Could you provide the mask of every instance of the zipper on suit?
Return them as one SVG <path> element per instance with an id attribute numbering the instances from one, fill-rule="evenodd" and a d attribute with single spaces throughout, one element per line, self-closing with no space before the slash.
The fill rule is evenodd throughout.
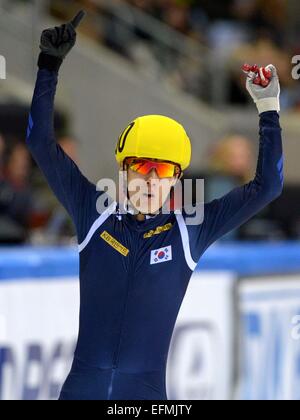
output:
<path id="1" fill-rule="evenodd" d="M 121 325 L 119 333 L 119 338 L 117 346 L 115 352 L 114 351 L 113 364 L 111 377 L 110 384 L 108 390 L 108 401 L 109 399 L 110 401 L 113 390 L 113 384 L 116 372 L 116 370 L 118 366 L 118 362 L 120 351 L 122 339 L 124 325 L 125 319 L 125 315 L 127 310 L 129 293 L 130 287 L 130 279 L 132 275 L 133 269 L 133 263 L 135 260 L 135 255 L 133 255 L 132 258 L 132 262 L 129 269 L 127 276 L 127 285 L 126 296 L 124 305 L 123 309 L 123 313 Z"/>

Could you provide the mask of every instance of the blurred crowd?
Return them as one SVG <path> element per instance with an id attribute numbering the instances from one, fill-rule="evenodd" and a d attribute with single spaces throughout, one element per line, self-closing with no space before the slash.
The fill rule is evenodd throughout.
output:
<path id="1" fill-rule="evenodd" d="M 21 244 L 48 244 L 71 243 L 75 234 L 70 218 L 54 197 L 40 171 L 36 166 L 31 157 L 25 143 L 14 137 L 0 135 L 0 244 L 12 245 Z M 65 151 L 76 161 L 76 143 L 72 138 L 62 137 L 58 141 Z"/>
<path id="2" fill-rule="evenodd" d="M 264 65 L 273 63 L 278 67 L 282 84 L 282 108 L 293 109 L 300 105 L 299 83 L 295 83 L 291 77 L 291 56 L 300 51 L 300 43 L 297 36 L 300 26 L 294 24 L 287 5 L 300 5 L 292 0 L 225 0 L 218 2 L 203 0 L 112 0 L 111 4 L 124 14 L 129 12 L 120 8 L 123 4 L 131 5 L 130 12 L 138 10 L 143 12 L 203 46 L 213 59 L 213 72 L 221 68 L 226 75 L 224 85 L 227 89 L 227 101 L 233 104 L 246 104 L 248 100 L 244 86 L 244 76 L 241 76 L 240 68 L 246 57 L 249 62 Z M 15 110 L 6 105 L 5 109 L 0 108 L 0 137 L 0 243 L 6 244 L 39 243 L 69 243 L 75 240 L 74 227 L 65 211 L 58 203 L 29 154 L 24 140 L 28 110 L 22 110 L 22 121 L 18 121 Z M 151 31 L 140 25 L 140 16 L 131 13 L 124 18 L 107 6 L 107 0 L 50 0 L 51 13 L 61 20 L 70 19 L 80 6 L 90 12 L 83 24 L 82 30 L 92 38 L 105 44 L 137 63 L 145 66 L 157 75 L 163 72 L 156 67 L 162 65 L 170 80 L 186 90 L 204 97 L 201 88 L 202 60 L 191 63 L 190 56 L 179 56 L 176 49 L 169 55 L 157 45 L 158 40 Z M 207 152 L 207 167 L 204 173 L 187 173 L 186 177 L 205 178 L 206 202 L 218 197 L 251 180 L 255 171 L 256 153 L 253 149 L 253 141 L 235 133 L 220 139 Z M 226 239 L 300 239 L 300 187 L 287 185 L 282 197 L 237 231 L 230 234 Z M 58 142 L 68 155 L 77 163 L 77 141 L 72 137 L 64 135 L 69 130 L 59 130 Z M 6 133 L 4 126 L 20 130 Z M 130 20 L 130 31 L 126 26 Z M 209 88 L 209 80 L 204 84 Z"/>
<path id="3" fill-rule="evenodd" d="M 10 245 L 23 244 L 65 244 L 76 243 L 75 232 L 71 219 L 52 193 L 43 176 L 31 158 L 25 143 L 15 138 L 0 136 L 0 244 Z M 205 172 L 189 173 L 184 174 L 188 178 L 205 178 L 205 201 L 210 201 L 251 180 L 255 171 L 256 154 L 251 140 L 241 135 L 234 134 L 226 136 L 212 145 L 207 155 L 207 168 Z M 263 240 L 300 239 L 300 203 L 291 209 L 290 202 L 296 203 L 300 192 L 300 188 L 291 189 L 287 186 L 282 197 L 239 229 L 227 235 L 223 240 Z M 63 150 L 78 164 L 77 143 L 73 137 L 58 137 L 58 142 Z"/>
<path id="4" fill-rule="evenodd" d="M 257 153 L 254 147 L 254 143 L 253 139 L 248 138 L 241 134 L 235 133 L 229 133 L 212 144 L 209 149 L 206 157 L 207 165 L 205 170 L 201 172 L 187 172 L 184 177 L 195 179 L 205 179 L 205 201 L 208 202 L 221 197 L 235 188 L 250 182 L 253 178 L 256 169 Z M 226 235 L 221 241 L 236 240 L 241 240 L 254 241 L 258 240 L 271 241 L 291 239 L 300 239 L 300 186 L 297 184 L 288 184 L 286 181 L 283 193 L 280 198 L 273 202 L 250 220 L 244 224 L 238 229 Z M 195 196 L 194 202 L 196 202 L 196 193 Z"/>
<path id="5" fill-rule="evenodd" d="M 299 84 L 292 79 L 291 73 L 292 69 L 291 58 L 300 52 L 298 16 L 300 12 L 299 2 L 295 0 L 225 0 L 214 2 L 207 0 L 111 0 L 51 0 L 51 10 L 54 15 L 62 19 L 70 18 L 78 7 L 83 7 L 90 12 L 83 25 L 83 31 L 137 63 L 144 71 L 149 73 L 210 102 L 228 104 L 246 105 L 249 100 L 244 88 L 244 76 L 240 69 L 246 60 L 253 64 L 266 65 L 272 63 L 278 67 L 282 85 L 282 109 L 296 109 L 300 107 L 300 97 Z M 189 49 L 188 44 L 184 53 L 177 45 L 178 39 L 174 37 L 174 45 L 163 41 L 165 25 L 199 44 L 199 49 Z M 160 29 L 135 11 L 139 11 L 163 23 Z M 222 79 L 223 84 L 213 82 L 215 77 Z M 216 69 L 222 69 L 222 74 L 216 75 Z M 124 9 L 124 3 L 132 7 Z M 172 38 L 172 32 L 167 37 Z"/>

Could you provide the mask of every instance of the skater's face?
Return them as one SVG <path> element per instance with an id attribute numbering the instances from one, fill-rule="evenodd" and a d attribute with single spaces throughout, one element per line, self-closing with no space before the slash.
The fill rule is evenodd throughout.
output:
<path id="1" fill-rule="evenodd" d="M 172 188 L 176 183 L 180 175 L 180 169 L 176 167 L 170 167 L 168 162 L 164 162 L 155 160 L 142 160 L 137 162 L 129 160 L 126 164 L 127 170 L 128 194 L 132 205 L 142 214 L 154 214 L 164 205 L 170 194 Z"/>

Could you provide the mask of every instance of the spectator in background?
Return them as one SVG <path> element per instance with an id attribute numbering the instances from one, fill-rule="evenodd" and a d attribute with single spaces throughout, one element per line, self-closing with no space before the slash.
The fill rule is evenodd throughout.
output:
<path id="1" fill-rule="evenodd" d="M 209 154 L 208 173 L 208 181 L 206 184 L 207 201 L 211 201 L 214 197 L 218 197 L 222 196 L 228 192 L 233 188 L 244 184 L 250 181 L 253 172 L 254 160 L 254 152 L 252 142 L 247 138 L 241 135 L 229 135 L 218 142 L 212 149 Z"/>
<path id="2" fill-rule="evenodd" d="M 244 78 L 240 71 L 241 66 L 244 64 L 244 60 L 246 56 L 250 63 L 258 63 L 262 66 L 266 66 L 270 63 L 275 63 L 281 78 L 281 86 L 282 90 L 281 101 L 281 106 L 283 110 L 289 108 L 294 107 L 295 103 L 294 95 L 296 90 L 298 89 L 298 84 L 291 78 L 291 58 L 289 54 L 278 47 L 272 39 L 271 33 L 265 30 L 256 33 L 257 37 L 253 42 L 246 43 L 235 49 L 229 57 L 227 63 L 230 73 L 231 86 L 230 103 L 248 103 L 248 98 L 244 95 L 243 82 Z"/>
<path id="3" fill-rule="evenodd" d="M 187 173 L 186 178 L 205 179 L 205 201 L 209 202 L 224 195 L 234 188 L 249 182 L 253 173 L 255 160 L 253 144 L 247 137 L 237 134 L 233 134 L 225 137 L 216 142 L 210 149 L 207 156 L 207 164 L 204 173 Z"/>
<path id="4" fill-rule="evenodd" d="M 190 23 L 190 10 L 187 5 L 179 4 L 174 4 L 170 7 L 166 7 L 162 15 L 162 20 L 168 25 L 172 28 L 183 34 L 187 35 L 191 35 L 191 31 L 192 29 Z"/>
<path id="5" fill-rule="evenodd" d="M 27 240 L 28 236 L 31 216 L 33 208 L 33 203 L 29 180 L 31 161 L 28 151 L 22 143 L 16 142 L 5 150 L 1 173 L 0 186 L 0 242 L 7 244 L 18 244 L 23 243 Z"/>
<path id="6" fill-rule="evenodd" d="M 186 178 L 205 179 L 205 201 L 209 202 L 224 195 L 233 189 L 249 182 L 255 168 L 255 153 L 252 141 L 243 135 L 237 134 L 231 134 L 221 139 L 210 149 L 207 157 L 208 161 L 207 167 L 205 173 L 194 173 L 186 174 Z M 268 240 L 272 234 L 277 235 L 277 229 L 273 222 L 269 220 L 268 211 L 268 207 L 261 212 L 240 228 L 231 232 L 221 239 L 222 241 L 241 240 Z"/>
<path id="7" fill-rule="evenodd" d="M 249 99 L 245 92 L 240 68 L 246 55 L 251 62 L 261 65 L 275 63 L 281 77 L 282 93 L 282 109 L 300 109 L 300 85 L 294 83 L 290 75 L 290 57 L 298 52 L 299 43 L 291 45 L 291 30 L 295 35 L 299 30 L 296 16 L 293 23 L 291 17 L 297 15 L 297 5 L 295 0 L 293 6 L 284 0 L 224 0 L 218 2 L 209 0 L 114 0 L 112 8 L 105 3 L 88 0 L 75 1 L 67 0 L 51 0 L 51 10 L 57 16 L 63 19 L 69 19 L 76 9 L 81 6 L 91 12 L 83 27 L 85 33 L 103 43 L 136 64 L 141 71 L 155 80 L 162 80 L 168 85 L 188 92 L 210 103 L 218 95 L 220 105 L 230 104 L 247 105 Z M 140 24 L 136 9 L 158 19 L 173 29 L 200 42 L 203 53 L 185 54 L 176 49 L 176 41 L 173 48 L 159 39 Z M 213 68 L 206 63 L 214 63 L 214 68 L 224 68 L 223 74 L 218 83 L 211 83 Z M 125 4 L 133 5 L 133 9 L 124 8 Z M 117 15 L 112 11 L 115 7 L 119 9 Z M 205 57 L 204 61 L 199 59 Z"/>
<path id="8" fill-rule="evenodd" d="M 255 168 L 255 155 L 252 141 L 243 135 L 234 134 L 227 136 L 216 143 L 209 153 L 208 172 L 205 176 L 205 197 L 206 201 L 211 201 L 216 197 L 220 197 L 234 188 L 245 184 L 249 182 Z M 253 218 L 238 229 L 225 236 L 222 240 L 270 240 L 280 238 L 280 233 L 277 225 L 270 216 L 269 207 L 267 207 Z"/>
<path id="9" fill-rule="evenodd" d="M 231 134 L 218 141 L 212 148 L 209 155 L 209 169 L 214 172 L 219 172 L 223 174 L 235 177 L 239 180 L 240 183 L 247 183 L 251 177 L 251 173 L 253 170 L 253 163 L 254 159 L 253 154 L 253 146 L 251 140 L 242 135 L 236 134 Z"/>
<path id="10" fill-rule="evenodd" d="M 284 39 L 284 29 L 287 13 L 287 2 L 284 0 L 234 0 L 232 3 L 232 15 L 235 20 L 238 20 L 246 25 L 251 26 L 254 32 L 266 30 L 276 44 L 282 46 Z"/>
<path id="11" fill-rule="evenodd" d="M 28 152 L 26 147 L 20 142 L 16 142 L 8 151 L 6 159 L 5 172 L 5 178 L 16 191 L 20 191 L 25 190 L 28 186 L 29 177 L 31 165 L 30 164 L 30 156 Z"/>

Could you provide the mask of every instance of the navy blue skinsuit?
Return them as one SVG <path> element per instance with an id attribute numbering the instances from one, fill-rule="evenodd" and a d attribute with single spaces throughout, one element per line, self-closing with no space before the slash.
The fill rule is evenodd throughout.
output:
<path id="1" fill-rule="evenodd" d="M 260 148 L 257 172 L 253 181 L 221 198 L 205 205 L 204 222 L 198 225 L 186 226 L 186 213 L 179 214 L 159 215 L 140 223 L 129 213 L 122 215 L 118 214 L 118 203 L 112 203 L 109 209 L 100 214 L 96 210 L 96 202 L 102 193 L 82 175 L 75 163 L 65 154 L 55 140 L 53 121 L 54 100 L 57 82 L 57 72 L 41 69 L 38 74 L 27 134 L 27 144 L 32 154 L 48 181 L 54 193 L 70 214 L 77 229 L 80 260 L 80 289 L 81 297 L 79 338 L 71 371 L 63 387 L 60 399 L 64 399 L 163 400 L 167 400 L 165 374 L 169 345 L 176 319 L 191 276 L 200 258 L 207 248 L 220 237 L 245 222 L 281 194 L 283 182 L 283 165 L 281 132 L 278 113 L 268 112 L 260 115 Z"/>

